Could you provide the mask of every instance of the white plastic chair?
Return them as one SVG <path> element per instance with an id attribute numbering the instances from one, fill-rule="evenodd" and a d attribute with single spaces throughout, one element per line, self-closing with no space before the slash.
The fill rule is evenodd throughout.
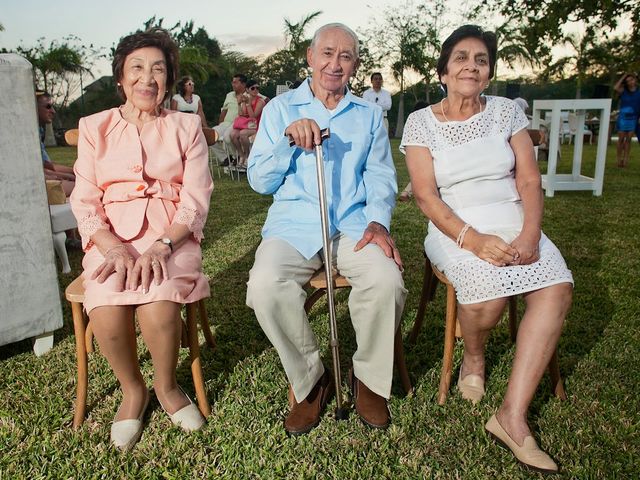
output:
<path id="1" fill-rule="evenodd" d="M 578 131 L 578 118 L 576 114 L 570 111 L 568 118 L 568 124 L 570 132 L 569 141 L 570 145 L 574 136 L 580 133 Z M 582 135 L 588 135 L 589 139 L 589 144 L 592 144 L 593 136 L 593 131 L 583 128 Z"/>

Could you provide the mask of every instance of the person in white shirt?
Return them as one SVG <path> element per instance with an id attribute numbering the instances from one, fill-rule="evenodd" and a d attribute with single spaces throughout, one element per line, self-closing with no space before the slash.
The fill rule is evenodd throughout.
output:
<path id="1" fill-rule="evenodd" d="M 392 108 L 392 101 L 390 92 L 382 88 L 383 82 L 383 78 L 380 72 L 374 72 L 370 78 L 372 87 L 365 91 L 361 97 L 365 100 L 374 103 L 380 106 L 383 110 L 384 122 L 385 127 L 388 133 L 389 127 L 387 116 L 388 111 Z"/>

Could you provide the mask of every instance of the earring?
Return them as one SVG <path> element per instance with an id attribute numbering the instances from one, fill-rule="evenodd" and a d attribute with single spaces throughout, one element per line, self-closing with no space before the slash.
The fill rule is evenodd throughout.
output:
<path id="1" fill-rule="evenodd" d="M 119 82 L 117 82 L 117 86 L 120 87 L 121 87 L 121 83 Z"/>

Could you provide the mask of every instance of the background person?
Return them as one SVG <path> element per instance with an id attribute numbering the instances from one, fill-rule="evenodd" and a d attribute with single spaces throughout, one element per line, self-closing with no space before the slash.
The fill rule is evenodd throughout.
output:
<path id="1" fill-rule="evenodd" d="M 45 178 L 48 180 L 59 180 L 67 197 L 70 195 L 75 185 L 75 176 L 73 172 L 73 168 L 59 164 L 55 164 L 51 161 L 45 148 L 44 141 L 46 125 L 52 123 L 56 113 L 50 93 L 40 91 L 36 93 L 37 112 L 39 125 L 39 133 L 41 153 Z"/>
<path id="2" fill-rule="evenodd" d="M 232 91 L 227 94 L 224 101 L 219 118 L 218 124 L 212 128 L 218 133 L 218 138 L 222 139 L 230 155 L 238 156 L 230 137 L 233 127 L 233 123 L 239 112 L 238 108 L 243 94 L 246 92 L 247 77 L 243 74 L 238 73 L 231 79 Z M 224 147 L 217 142 L 212 147 L 218 161 L 225 165 L 233 159 L 227 158 Z"/>
<path id="3" fill-rule="evenodd" d="M 77 181 L 71 201 L 86 252 L 83 261 L 84 304 L 100 347 L 121 385 L 124 396 L 111 428 L 111 441 L 117 448 L 130 449 L 140 437 L 143 417 L 150 395 L 139 368 L 134 323 L 134 312 L 138 318 L 140 329 L 153 361 L 154 375 L 153 385 L 156 397 L 173 422 L 188 431 L 200 429 L 204 421 L 197 408 L 176 384 L 176 369 L 181 333 L 180 304 L 209 296 L 209 284 L 201 269 L 201 242 L 213 184 L 209 173 L 207 145 L 198 116 L 160 108 L 173 85 L 178 71 L 178 48 L 166 31 L 157 28 L 124 37 L 117 46 L 112 65 L 119 93 L 125 101 L 124 105 L 80 119 L 78 157 L 75 167 Z"/>
<path id="4" fill-rule="evenodd" d="M 370 76 L 372 87 L 366 90 L 362 95 L 363 99 L 376 104 L 382 108 L 383 112 L 385 129 L 386 129 L 388 133 L 389 127 L 387 115 L 392 106 L 392 100 L 390 92 L 382 88 L 383 80 L 381 73 L 375 72 Z"/>
<path id="5" fill-rule="evenodd" d="M 484 347 L 490 331 L 498 323 L 509 296 L 522 294 L 527 306 L 519 328 L 512 370 L 504 400 L 484 429 L 509 447 L 519 461 L 535 469 L 550 472 L 558 471 L 555 462 L 537 446 L 527 423 L 527 411 L 536 389 L 555 349 L 571 302 L 573 278 L 558 249 L 541 231 L 543 205 L 540 173 L 534 157 L 533 145 L 526 129 L 528 121 L 524 113 L 514 102 L 505 98 L 480 95 L 494 75 L 497 49 L 496 36 L 472 24 L 456 29 L 444 42 L 436 69 L 447 96 L 439 103 L 411 114 L 406 122 L 401 148 L 405 153 L 416 203 L 430 220 L 424 248 L 432 263 L 448 277 L 457 291 L 458 315 L 464 341 L 464 353 L 458 384 L 461 395 L 475 403 L 484 396 L 485 374 Z"/>
<path id="6" fill-rule="evenodd" d="M 353 357 L 352 387 L 356 412 L 368 426 L 386 428 L 391 420 L 387 404 L 391 389 L 395 330 L 400 321 L 406 294 L 401 273 L 400 256 L 388 231 L 397 190 L 395 170 L 381 110 L 351 93 L 346 87 L 358 64 L 358 38 L 352 30 L 341 24 L 328 24 L 317 30 L 307 51 L 307 60 L 314 74 L 297 88 L 274 98 L 267 105 L 249 158 L 248 179 L 253 189 L 262 194 L 273 194 L 274 201 L 269 210 L 247 285 L 247 305 L 253 309 L 262 328 L 278 352 L 290 384 L 289 396 L 291 408 L 283 426 L 289 434 L 303 434 L 315 427 L 333 392 L 333 383 L 320 358 L 319 348 L 304 309 L 305 293 L 303 287 L 323 262 L 321 249 L 323 245 L 313 144 L 320 144 L 320 128 L 329 127 L 331 136 L 325 143 L 325 171 L 328 192 L 327 199 L 333 248 L 331 261 L 352 286 L 349 299 L 351 319 L 356 333 L 357 349 Z"/>
<path id="7" fill-rule="evenodd" d="M 239 114 L 234 121 L 233 126 L 230 136 L 231 140 L 235 147 L 238 154 L 238 166 L 246 168 L 251 145 L 249 140 L 257 131 L 263 109 L 265 105 L 265 101 L 259 92 L 259 86 L 255 80 L 249 80 L 246 85 L 247 91 L 241 97 L 238 109 Z"/>
<path id="8" fill-rule="evenodd" d="M 203 111 L 203 107 L 201 99 L 198 95 L 194 93 L 195 85 L 192 77 L 188 76 L 184 76 L 176 83 L 177 93 L 171 98 L 170 109 L 186 113 L 196 113 L 200 118 L 202 127 L 207 129 L 208 125 Z"/>
<path id="9" fill-rule="evenodd" d="M 636 130 L 638 124 L 640 113 L 640 89 L 638 89 L 638 79 L 636 73 L 624 73 L 617 82 L 614 87 L 620 98 L 619 112 L 616 126 L 618 135 L 617 152 L 617 166 L 623 168 L 628 165 L 629 160 L 631 140 Z"/>

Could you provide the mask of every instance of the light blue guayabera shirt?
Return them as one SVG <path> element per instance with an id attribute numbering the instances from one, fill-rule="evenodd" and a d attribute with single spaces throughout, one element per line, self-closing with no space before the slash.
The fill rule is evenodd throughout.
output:
<path id="1" fill-rule="evenodd" d="M 44 145 L 45 131 L 44 127 L 40 126 L 39 129 L 39 133 L 41 152 L 42 162 L 45 163 L 50 162 L 50 158 L 47 153 Z"/>
<path id="2" fill-rule="evenodd" d="M 348 91 L 335 110 L 330 111 L 314 96 L 307 80 L 296 89 L 274 98 L 264 108 L 259 128 L 248 162 L 248 180 L 253 189 L 260 194 L 273 194 L 274 201 L 270 208 L 262 232 L 263 238 L 276 237 L 287 241 L 308 259 L 322 249 L 322 239 L 315 160 L 315 151 L 308 152 L 298 147 L 291 147 L 283 132 L 293 121 L 303 118 L 314 119 L 321 129 L 330 128 L 330 138 L 323 143 L 324 165 L 331 237 L 339 231 L 358 242 L 369 223 L 375 221 L 389 229 L 397 191 L 396 174 L 381 108 L 358 97 Z"/>

